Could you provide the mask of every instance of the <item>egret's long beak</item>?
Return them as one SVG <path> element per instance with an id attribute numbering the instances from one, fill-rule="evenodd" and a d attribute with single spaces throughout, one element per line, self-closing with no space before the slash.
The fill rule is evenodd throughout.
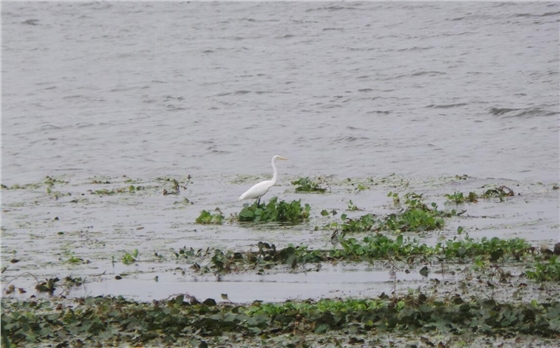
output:
<path id="1" fill-rule="evenodd" d="M 278 156 L 277 159 L 284 160 L 289 160 L 287 158 L 280 156 Z"/>

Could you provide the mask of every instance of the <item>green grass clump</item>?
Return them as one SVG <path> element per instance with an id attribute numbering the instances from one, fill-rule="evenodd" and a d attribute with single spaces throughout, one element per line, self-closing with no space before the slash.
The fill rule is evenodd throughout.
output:
<path id="1" fill-rule="evenodd" d="M 223 220 L 224 220 L 224 216 L 218 208 L 217 207 L 215 215 L 210 212 L 205 210 L 202 210 L 199 216 L 196 220 L 196 223 L 201 224 L 222 224 Z"/>
<path id="2" fill-rule="evenodd" d="M 295 192 L 307 192 L 324 193 L 326 190 L 326 188 L 321 187 L 319 182 L 311 180 L 308 176 L 304 178 L 300 178 L 296 180 L 291 182 L 292 184 L 297 186 L 295 190 L 297 191 Z"/>
<path id="3" fill-rule="evenodd" d="M 310 208 L 309 204 L 302 205 L 301 200 L 295 200 L 291 202 L 279 201 L 277 197 L 273 197 L 268 203 L 259 204 L 256 202 L 251 205 L 245 204 L 238 216 L 238 220 L 244 222 L 274 222 L 297 223 L 301 223 L 309 218 Z"/>

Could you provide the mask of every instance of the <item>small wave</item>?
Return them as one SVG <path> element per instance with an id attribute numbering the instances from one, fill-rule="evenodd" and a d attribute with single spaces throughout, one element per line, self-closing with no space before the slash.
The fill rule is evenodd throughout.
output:
<path id="1" fill-rule="evenodd" d="M 522 118 L 522 117 L 545 116 L 552 116 L 560 114 L 559 112 L 553 111 L 544 110 L 538 107 L 536 108 L 519 109 L 501 108 L 491 108 L 490 113 L 497 116 L 512 117 L 517 117 Z"/>
<path id="2" fill-rule="evenodd" d="M 76 99 L 85 98 L 85 96 L 81 95 L 70 95 L 62 97 L 62 99 Z"/>
<path id="3" fill-rule="evenodd" d="M 34 25 L 38 25 L 39 20 L 37 19 L 29 19 L 24 21 L 21 23 L 23 24 L 36 26 Z"/>
<path id="4" fill-rule="evenodd" d="M 555 11 L 557 12 L 547 12 L 543 14 L 539 14 L 523 13 L 513 15 L 513 17 L 540 17 L 555 16 L 560 14 L 560 11 Z"/>
<path id="5" fill-rule="evenodd" d="M 466 103 L 459 103 L 455 104 L 449 104 L 439 105 L 431 104 L 425 107 L 428 108 L 442 108 L 444 109 L 458 107 L 466 106 L 468 104 Z"/>
<path id="6" fill-rule="evenodd" d="M 433 46 L 430 46 L 424 47 L 415 46 L 410 48 L 405 48 L 396 50 L 397 52 L 410 51 L 419 51 L 428 50 L 433 48 Z"/>
<path id="7" fill-rule="evenodd" d="M 229 151 L 223 150 L 218 150 L 209 148 L 207 149 L 212 151 L 209 151 L 214 154 L 229 154 L 233 152 Z"/>
<path id="8" fill-rule="evenodd" d="M 341 136 L 343 137 L 338 137 L 335 139 L 335 143 L 339 143 L 342 142 L 344 143 L 355 142 L 359 140 L 371 140 L 367 137 L 361 137 L 345 136 Z"/>
<path id="9" fill-rule="evenodd" d="M 313 9 L 309 9 L 305 11 L 307 12 L 316 11 L 330 11 L 349 10 L 355 10 L 359 8 L 348 6 L 324 6 L 326 7 L 321 7 Z"/>
<path id="10" fill-rule="evenodd" d="M 62 127 L 53 125 L 51 124 L 46 124 L 40 127 L 41 130 L 47 130 L 62 129 Z"/>
<path id="11" fill-rule="evenodd" d="M 497 116 L 505 114 L 510 112 L 519 110 L 519 109 L 501 108 L 491 108 L 490 111 L 490 113 Z"/>
<path id="12" fill-rule="evenodd" d="M 391 113 L 390 111 L 376 110 L 372 111 L 368 111 L 367 114 L 382 114 L 386 115 Z"/>
<path id="13" fill-rule="evenodd" d="M 409 76 L 415 76 L 432 75 L 444 75 L 447 73 L 436 71 L 421 71 L 414 73 Z"/>

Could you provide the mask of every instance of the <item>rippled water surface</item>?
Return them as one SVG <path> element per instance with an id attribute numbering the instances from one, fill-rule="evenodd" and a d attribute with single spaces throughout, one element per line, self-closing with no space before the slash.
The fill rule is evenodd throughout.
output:
<path id="1" fill-rule="evenodd" d="M 135 2 L 109 3 L 8 3 L 3 4 L 3 118 L 3 181 L 32 180 L 56 173 L 157 176 L 163 174 L 195 174 L 199 176 L 264 173 L 269 158 L 276 153 L 291 158 L 286 171 L 295 174 L 334 174 L 344 176 L 382 175 L 392 173 L 411 175 L 469 174 L 474 176 L 556 181 L 558 174 L 559 3 L 550 3 L 326 3 L 157 3 Z"/>
<path id="2" fill-rule="evenodd" d="M 379 293 L 392 287 L 386 268 L 331 268 L 318 273 L 227 276 L 218 283 L 212 277 L 200 279 L 175 271 L 176 263 L 154 260 L 154 252 L 169 256 L 182 247 L 254 248 L 257 241 L 266 240 L 282 245 L 302 243 L 317 248 L 329 248 L 331 231 L 313 230 L 326 223 L 319 214 L 320 209 L 344 210 L 349 199 L 365 210 L 380 214 L 392 211 L 388 190 L 417 190 L 442 203 L 444 193 L 482 189 L 486 185 L 507 185 L 522 195 L 502 204 L 494 202 L 468 206 L 468 217 L 453 219 L 441 234 L 450 237 L 461 224 L 474 236 L 523 237 L 534 243 L 558 241 L 558 182 L 559 170 L 559 55 L 560 3 L 435 2 L 431 3 L 378 2 L 348 3 L 295 2 L 180 2 L 2 3 L 2 185 L 40 183 L 48 174 L 68 182 L 52 189 L 65 193 L 56 196 L 41 186 L 2 191 L 2 262 L 19 259 L 4 275 L 4 281 L 29 270 L 42 279 L 68 272 L 67 259 L 73 254 L 93 262 L 70 270 L 71 274 L 90 277 L 83 294 L 126 294 L 144 299 L 162 298 L 187 289 L 199 296 L 227 291 L 237 300 L 280 300 L 284 298 Z M 222 208 L 227 215 L 238 212 L 242 204 L 235 200 L 259 176 L 270 174 L 270 158 L 277 153 L 290 159 L 279 164 L 280 182 L 270 195 L 310 202 L 314 209 L 310 223 L 293 229 L 273 230 L 243 226 L 203 227 L 193 224 L 201 209 Z M 322 176 L 333 182 L 331 193 L 321 197 L 296 194 L 288 180 L 306 176 Z M 376 181 L 393 173 L 411 185 L 384 184 L 358 194 L 342 179 L 374 177 Z M 180 197 L 162 196 L 160 176 L 184 179 L 189 173 L 194 180 Z M 145 192 L 106 197 L 90 193 L 101 188 L 128 187 L 127 177 L 148 188 Z M 118 258 L 137 247 L 143 261 L 133 266 L 123 265 Z M 423 278 L 416 273 L 407 277 L 399 272 L 397 279 L 413 283 Z M 137 274 L 120 283 L 113 277 L 124 272 Z M 469 174 L 467 182 L 451 179 L 458 174 Z M 431 244 L 442 235 L 423 236 Z M 189 198 L 193 206 L 180 205 L 183 198 Z"/>

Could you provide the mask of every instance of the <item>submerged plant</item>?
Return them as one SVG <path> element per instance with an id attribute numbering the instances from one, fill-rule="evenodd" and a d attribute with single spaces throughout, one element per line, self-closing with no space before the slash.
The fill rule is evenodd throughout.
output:
<path id="1" fill-rule="evenodd" d="M 291 182 L 292 184 L 297 186 L 295 190 L 297 191 L 295 192 L 311 192 L 324 193 L 326 190 L 326 188 L 321 187 L 319 181 L 314 181 L 309 178 L 310 177 L 306 177 L 304 178 L 300 178 L 296 180 Z"/>
<path id="2" fill-rule="evenodd" d="M 278 201 L 278 197 L 273 197 L 269 202 L 260 204 L 256 202 L 251 205 L 245 203 L 238 217 L 238 221 L 249 222 L 276 222 L 299 223 L 309 218 L 310 208 L 309 204 L 302 205 L 300 200 L 295 200 L 291 202 L 287 202 L 282 200 Z"/>

